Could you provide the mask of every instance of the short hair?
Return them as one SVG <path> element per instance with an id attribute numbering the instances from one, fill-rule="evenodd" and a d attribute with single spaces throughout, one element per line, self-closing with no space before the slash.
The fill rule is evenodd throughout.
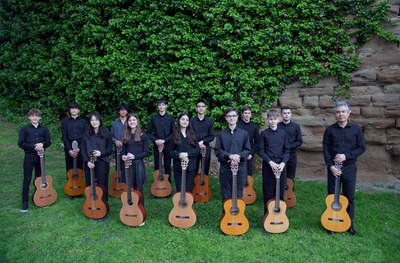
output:
<path id="1" fill-rule="evenodd" d="M 117 108 L 119 110 L 117 111 L 124 110 L 125 110 L 129 112 L 129 107 L 124 103 L 120 103 Z"/>
<path id="2" fill-rule="evenodd" d="M 281 108 L 281 112 L 284 110 L 291 110 L 291 107 L 287 106 L 282 106 Z"/>
<path id="3" fill-rule="evenodd" d="M 39 117 L 41 116 L 41 112 L 40 110 L 35 108 L 31 108 L 28 113 L 28 116 L 39 116 Z"/>
<path id="4" fill-rule="evenodd" d="M 279 113 L 276 109 L 272 109 L 268 111 L 267 114 L 267 118 L 271 117 L 275 117 L 275 118 L 279 117 L 280 114 Z"/>
<path id="5" fill-rule="evenodd" d="M 168 104 L 166 100 L 164 99 L 161 99 L 157 100 L 157 106 L 163 103 L 166 104 Z"/>
<path id="6" fill-rule="evenodd" d="M 343 106 L 347 108 L 349 113 L 350 112 L 351 112 L 350 106 L 349 105 L 346 101 L 342 100 L 339 100 L 335 101 L 335 102 L 333 110 L 335 114 L 336 110 L 336 108 L 339 107 Z"/>
<path id="7" fill-rule="evenodd" d="M 252 112 L 252 110 L 250 106 L 244 106 L 242 109 L 242 113 L 245 113 L 243 112 L 247 110 L 251 112 Z"/>
<path id="8" fill-rule="evenodd" d="M 197 106 L 198 103 L 205 103 L 203 104 L 207 105 L 204 99 L 200 98 L 202 99 L 198 99 L 195 104 Z"/>
<path id="9" fill-rule="evenodd" d="M 73 102 L 69 104 L 69 109 L 75 108 L 80 110 L 81 108 L 79 104 L 75 102 Z"/>
<path id="10" fill-rule="evenodd" d="M 235 111 L 237 115 L 238 113 L 238 112 L 236 108 L 232 107 L 228 107 L 225 111 L 224 113 L 224 117 L 226 117 L 227 116 L 229 112 Z"/>

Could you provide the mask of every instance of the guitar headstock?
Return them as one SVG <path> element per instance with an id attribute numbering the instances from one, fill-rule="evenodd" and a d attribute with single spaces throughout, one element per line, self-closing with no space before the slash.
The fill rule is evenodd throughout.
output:
<path id="1" fill-rule="evenodd" d="M 231 162 L 231 170 L 233 175 L 237 175 L 239 167 L 238 164 L 234 163 L 236 164 L 232 164 Z"/>
<path id="2" fill-rule="evenodd" d="M 126 170 L 127 169 L 129 168 L 131 164 L 131 160 L 130 159 L 126 159 L 124 162 Z"/>
<path id="3" fill-rule="evenodd" d="M 80 149 L 78 147 L 78 143 L 75 139 L 72 143 L 72 150 L 76 151 L 76 150 Z"/>
<path id="4" fill-rule="evenodd" d="M 205 157 L 207 148 L 203 148 L 205 149 L 200 149 L 200 154 L 201 152 L 202 157 Z"/>
<path id="5" fill-rule="evenodd" d="M 335 167 L 336 169 L 341 170 L 343 165 L 342 162 L 335 162 Z"/>
<path id="6" fill-rule="evenodd" d="M 118 155 L 119 154 L 122 152 L 122 147 L 116 147 L 116 151 Z"/>
<path id="7" fill-rule="evenodd" d="M 181 160 L 181 166 L 182 170 L 186 170 L 188 166 L 189 161 Z"/>
<path id="8" fill-rule="evenodd" d="M 277 180 L 278 179 L 279 179 L 281 175 L 281 171 L 277 170 L 274 170 L 273 172 Z"/>
<path id="9" fill-rule="evenodd" d="M 44 150 L 38 150 L 37 153 L 38 154 L 40 158 L 44 157 Z"/>
<path id="10" fill-rule="evenodd" d="M 160 153 L 161 152 L 162 152 L 164 148 L 164 144 L 157 146 Z"/>
<path id="11" fill-rule="evenodd" d="M 90 161 L 91 163 L 95 163 L 96 159 L 97 159 L 95 155 L 94 157 L 93 153 L 90 157 Z"/>

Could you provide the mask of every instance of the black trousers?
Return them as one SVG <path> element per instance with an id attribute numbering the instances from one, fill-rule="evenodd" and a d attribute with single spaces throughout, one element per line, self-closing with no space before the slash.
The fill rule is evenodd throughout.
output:
<path id="1" fill-rule="evenodd" d="M 232 198 L 232 193 L 233 177 L 231 169 L 221 165 L 220 167 L 219 176 L 221 188 L 221 192 L 222 204 L 228 198 Z M 244 179 L 243 179 L 245 175 L 244 163 L 239 164 L 239 169 L 237 175 L 237 195 L 240 199 L 243 195 Z"/>
<path id="2" fill-rule="evenodd" d="M 64 150 L 65 156 L 65 160 L 66 172 L 67 172 L 71 169 L 73 169 L 73 162 L 74 158 L 69 155 L 68 151 Z M 79 152 L 77 159 L 77 168 L 84 170 L 83 169 L 83 162 L 81 154 L 81 152 Z"/>
<path id="3" fill-rule="evenodd" d="M 32 178 L 33 169 L 35 169 L 35 179 L 40 176 L 41 176 L 40 159 L 36 152 L 32 153 L 25 153 L 23 167 L 23 175 L 24 175 L 22 187 L 22 202 L 28 202 L 29 200 L 29 188 Z"/>
<path id="4" fill-rule="evenodd" d="M 109 163 L 98 159 L 95 163 L 94 174 L 95 172 L 95 182 L 99 185 L 103 187 L 104 195 L 107 201 L 108 199 L 108 190 L 109 170 Z M 91 186 L 90 169 L 85 164 L 84 168 L 85 174 L 85 180 L 86 186 Z"/>
<path id="5" fill-rule="evenodd" d="M 296 175 L 297 157 L 296 152 L 290 154 L 290 157 L 286 165 L 287 173 L 287 178 L 294 180 Z"/>
<path id="6" fill-rule="evenodd" d="M 266 204 L 269 200 L 273 199 L 276 195 L 276 183 L 277 181 L 275 176 L 270 165 L 269 164 L 264 162 L 263 164 L 262 171 L 263 190 L 264 210 L 264 215 L 267 210 L 266 205 Z M 279 198 L 280 196 L 280 200 L 284 200 L 284 190 L 286 179 L 286 165 L 280 176 L 280 187 L 279 189 L 280 193 Z"/>
<path id="7" fill-rule="evenodd" d="M 119 158 L 119 167 L 121 172 L 120 175 L 121 176 L 120 178 L 121 182 L 126 182 L 125 172 L 125 168 L 124 161 L 122 159 L 122 153 L 121 151 Z M 116 172 L 118 168 L 117 165 L 117 149 L 118 148 L 114 147 L 114 154 L 115 166 L 115 170 Z"/>
<path id="8" fill-rule="evenodd" d="M 347 197 L 349 204 L 347 208 L 347 212 L 350 216 L 352 223 L 354 219 L 354 201 L 355 191 L 356 179 L 357 167 L 355 163 L 348 166 L 343 166 L 342 169 L 342 175 L 340 176 L 343 195 Z M 328 194 L 334 194 L 335 190 L 335 177 L 332 173 L 328 166 Z"/>
<path id="9" fill-rule="evenodd" d="M 187 170 L 186 173 L 186 192 L 188 192 L 192 193 L 194 186 L 194 182 L 195 170 Z M 174 177 L 176 189 L 176 192 L 181 192 L 182 180 L 182 170 L 180 170 L 174 169 Z"/>
<path id="10" fill-rule="evenodd" d="M 169 182 L 171 182 L 171 162 L 172 158 L 171 153 L 171 145 L 167 144 L 164 145 L 163 154 L 163 163 L 164 173 L 170 175 L 168 178 Z M 154 158 L 154 162 L 155 170 L 159 170 L 159 152 L 158 148 L 155 143 L 154 146 L 153 152 Z"/>
<path id="11" fill-rule="evenodd" d="M 208 146 L 210 145 L 207 145 L 205 157 L 204 164 L 204 173 L 205 175 L 209 175 L 210 164 L 211 160 L 211 147 Z M 196 169 L 195 171 L 200 173 L 201 171 L 201 160 L 202 156 L 200 153 L 197 158 Z"/>

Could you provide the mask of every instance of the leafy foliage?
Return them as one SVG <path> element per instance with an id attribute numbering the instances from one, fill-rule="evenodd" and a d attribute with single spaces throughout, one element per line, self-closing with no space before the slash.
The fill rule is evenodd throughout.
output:
<path id="1" fill-rule="evenodd" d="M 1 95 L 9 99 L 10 107 L 25 113 L 30 106 L 45 109 L 45 114 L 51 119 L 57 120 L 62 116 L 72 100 L 80 103 L 85 113 L 96 110 L 102 113 L 108 121 L 115 117 L 116 105 L 122 101 L 131 104 L 145 122 L 155 110 L 155 101 L 160 98 L 167 98 L 173 116 L 182 111 L 193 112 L 195 101 L 202 96 L 208 102 L 211 116 L 220 127 L 221 115 L 225 107 L 251 105 L 256 114 L 270 107 L 272 102 L 277 100 L 285 85 L 298 79 L 307 85 L 314 85 L 320 78 L 330 75 L 338 77 L 340 86 L 335 95 L 342 95 L 350 85 L 350 73 L 360 65 L 357 50 L 373 33 L 388 41 L 396 41 L 394 35 L 382 29 L 381 24 L 388 21 L 386 16 L 389 6 L 387 2 L 374 3 L 370 0 L 350 1 L 290 0 L 195 0 L 181 1 L 171 0 L 159 1 L 143 0 L 131 1 L 127 0 L 49 1 L 4 0 L 0 7 L 1 31 L 0 44 L 0 75 Z M 355 32 L 354 40 L 348 32 Z"/>

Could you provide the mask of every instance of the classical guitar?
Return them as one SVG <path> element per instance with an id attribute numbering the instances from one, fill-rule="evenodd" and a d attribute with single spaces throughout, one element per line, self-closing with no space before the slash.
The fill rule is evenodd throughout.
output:
<path id="1" fill-rule="evenodd" d="M 324 212 L 321 217 L 321 222 L 324 228 L 330 231 L 337 232 L 345 232 L 350 228 L 351 224 L 351 220 L 347 212 L 348 200 L 344 195 L 340 195 L 340 176 L 335 176 L 335 193 L 331 194 L 326 197 L 326 204 L 327 208 Z M 335 163 L 335 167 L 338 169 L 342 169 L 342 163 L 337 162 L 339 163 Z"/>
<path id="2" fill-rule="evenodd" d="M 127 188 L 126 186 L 126 191 L 121 194 L 122 207 L 120 211 L 120 219 L 123 224 L 130 226 L 138 226 L 146 220 L 146 212 L 141 202 L 142 198 L 141 192 L 133 189 L 132 184 L 130 173 L 130 169 L 131 161 L 126 159 L 125 164 L 125 174 L 126 182 Z"/>
<path id="3" fill-rule="evenodd" d="M 243 192 L 243 196 L 242 198 L 246 205 L 251 204 L 253 204 L 256 200 L 256 193 L 253 187 L 254 183 L 254 180 L 252 176 L 248 175 L 247 174 L 246 179 L 244 185 Z M 245 163 L 245 167 L 247 167 L 247 163 Z"/>
<path id="4" fill-rule="evenodd" d="M 246 205 L 243 200 L 239 199 L 237 196 L 237 181 L 238 165 L 231 165 L 232 177 L 232 199 L 227 199 L 224 203 L 224 215 L 220 223 L 220 227 L 223 233 L 230 235 L 241 235 L 247 232 L 249 228 L 249 223 L 245 215 L 245 211 Z"/>
<path id="5" fill-rule="evenodd" d="M 196 175 L 194 178 L 194 185 L 193 192 L 194 202 L 206 202 L 210 200 L 212 195 L 211 192 L 209 185 L 210 180 L 208 176 L 206 175 L 205 174 L 205 161 L 206 149 L 202 149 L 201 152 L 202 157 L 201 158 L 201 173 Z"/>
<path id="6" fill-rule="evenodd" d="M 69 169 L 67 173 L 67 181 L 64 187 L 64 192 L 69 196 L 80 196 L 84 193 L 85 187 L 85 183 L 83 178 L 84 176 L 83 170 L 79 168 L 77 168 L 77 157 L 73 157 L 73 169 Z M 72 150 L 77 152 L 78 148 L 78 143 L 75 139 L 72 143 Z"/>
<path id="7" fill-rule="evenodd" d="M 95 178 L 95 173 L 94 168 L 90 168 L 90 177 L 91 185 L 85 188 L 85 193 L 86 199 L 83 205 L 83 213 L 88 217 L 92 219 L 102 219 L 107 215 L 109 208 L 107 201 L 103 195 L 104 191 L 100 186 L 96 185 Z M 96 156 L 91 156 L 90 162 L 95 163 L 96 159 Z"/>
<path id="8" fill-rule="evenodd" d="M 270 200 L 266 205 L 268 209 L 267 215 L 264 219 L 264 228 L 267 232 L 272 233 L 283 233 L 288 229 L 289 225 L 289 221 L 286 215 L 286 203 L 280 200 L 280 178 L 281 172 L 277 170 L 273 172 L 276 178 L 276 185 L 275 200 Z"/>
<path id="9" fill-rule="evenodd" d="M 186 192 L 186 170 L 188 166 L 188 161 L 183 161 L 182 159 L 181 164 L 182 169 L 181 184 L 181 191 L 177 193 L 173 196 L 173 202 L 174 206 L 169 215 L 169 222 L 174 226 L 178 228 L 188 228 L 192 226 L 196 223 L 196 218 L 197 220 L 196 214 L 192 206 L 193 204 L 193 197 L 191 193 Z"/>
<path id="10" fill-rule="evenodd" d="M 151 192 L 153 196 L 158 197 L 166 197 L 170 195 L 172 191 L 172 188 L 170 183 L 168 179 L 169 175 L 168 174 L 164 174 L 163 163 L 163 146 L 159 146 L 158 148 L 159 152 L 159 170 L 154 171 L 153 175 L 154 179 L 154 181 L 151 187 Z"/>
<path id="11" fill-rule="evenodd" d="M 288 208 L 290 208 L 294 207 L 297 201 L 296 195 L 295 194 L 293 190 L 294 182 L 292 179 L 288 178 L 287 177 L 286 184 L 284 195 L 284 200 Z"/>
<path id="12" fill-rule="evenodd" d="M 121 147 L 117 147 L 117 156 L 115 161 L 116 163 L 116 170 L 112 173 L 111 178 L 111 183 L 108 190 L 110 196 L 115 197 L 120 197 L 122 193 L 126 191 L 126 184 L 122 182 L 121 181 L 121 167 L 120 158 L 122 149 Z"/>
<path id="13" fill-rule="evenodd" d="M 40 158 L 40 160 L 41 176 L 36 178 L 34 182 L 36 189 L 33 198 L 35 205 L 42 207 L 48 206 L 52 204 L 56 201 L 57 198 L 57 194 L 55 190 L 52 185 L 53 180 L 51 176 L 46 176 L 45 174 L 44 159 L 44 152 L 45 151 L 41 150 L 37 152 Z"/>

